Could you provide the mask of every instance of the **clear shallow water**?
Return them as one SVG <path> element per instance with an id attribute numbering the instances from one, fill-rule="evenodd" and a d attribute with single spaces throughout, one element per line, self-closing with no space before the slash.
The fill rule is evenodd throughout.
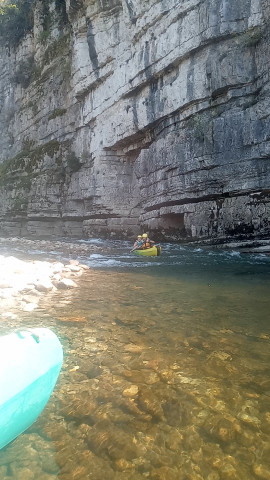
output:
<path id="1" fill-rule="evenodd" d="M 162 257 L 139 258 L 130 254 L 130 243 L 91 241 L 101 249 L 96 253 L 77 252 L 76 258 L 90 266 L 76 291 L 71 291 L 65 296 L 55 297 L 53 303 L 45 303 L 37 312 L 24 314 L 19 321 L 30 327 L 41 323 L 57 332 L 65 349 L 65 361 L 58 385 L 48 405 L 36 424 L 0 453 L 0 479 L 81 480 L 141 480 L 147 478 L 157 480 L 187 480 L 268 479 L 270 468 L 270 325 L 269 318 L 270 256 L 241 254 L 236 252 L 164 244 Z M 71 252 L 57 252 L 52 249 L 45 258 L 75 257 Z M 46 255 L 40 250 L 31 252 L 35 256 Z M 78 242 L 82 248 L 89 242 Z"/>

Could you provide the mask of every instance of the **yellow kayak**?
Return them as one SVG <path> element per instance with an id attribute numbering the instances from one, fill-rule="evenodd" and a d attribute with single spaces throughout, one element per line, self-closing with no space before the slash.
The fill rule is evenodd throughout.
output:
<path id="1" fill-rule="evenodd" d="M 155 246 L 145 249 L 140 249 L 134 250 L 134 253 L 138 255 L 147 256 L 160 256 L 161 254 L 162 249 L 160 245 L 153 245 Z"/>

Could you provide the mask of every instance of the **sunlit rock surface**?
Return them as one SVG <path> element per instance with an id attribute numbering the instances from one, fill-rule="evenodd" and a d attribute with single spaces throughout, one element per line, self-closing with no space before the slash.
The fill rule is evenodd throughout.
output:
<path id="1" fill-rule="evenodd" d="M 205 0 L 165 0 L 116 0 L 101 2 L 97 0 L 50 2 L 48 32 L 44 26 L 44 2 L 36 1 L 33 34 L 24 39 L 18 48 L 2 45 L 0 61 L 1 110 L 0 115 L 1 138 L 0 203 L 1 233 L 11 235 L 128 236 L 143 228 L 162 238 L 191 240 L 198 239 L 263 238 L 269 236 L 269 172 L 269 3 L 265 0 Z"/>

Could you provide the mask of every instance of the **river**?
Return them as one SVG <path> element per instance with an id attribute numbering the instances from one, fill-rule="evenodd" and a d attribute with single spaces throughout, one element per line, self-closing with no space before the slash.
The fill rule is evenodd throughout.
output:
<path id="1" fill-rule="evenodd" d="M 44 301 L 35 312 L 22 312 L 20 320 L 9 320 L 8 328 L 46 326 L 57 332 L 64 349 L 64 364 L 53 395 L 37 422 L 26 432 L 0 452 L 0 476 L 1 480 L 230 480 L 270 479 L 270 294 L 270 257 L 264 254 L 244 254 L 237 250 L 164 244 L 161 257 L 142 258 L 129 253 L 130 242 L 92 240 L 77 245 L 93 244 L 100 247 L 98 253 L 77 255 L 76 259 L 90 267 L 81 278 L 78 289 L 55 295 L 51 301 Z M 70 257 L 65 252 L 33 250 L 27 256 L 61 260 Z"/>

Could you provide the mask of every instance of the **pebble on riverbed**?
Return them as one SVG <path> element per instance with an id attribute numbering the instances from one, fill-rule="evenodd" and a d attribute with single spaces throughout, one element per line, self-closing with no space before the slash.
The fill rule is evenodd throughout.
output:
<path id="1" fill-rule="evenodd" d="M 85 269 L 75 261 L 67 265 L 55 263 L 51 290 L 41 291 L 31 282 L 17 294 L 19 309 L 6 312 L 1 328 L 18 328 L 23 322 L 32 325 L 36 318 L 41 326 L 54 328 L 63 344 L 65 356 L 58 383 L 44 412 L 28 430 L 0 452 L 0 480 L 117 480 L 270 480 L 270 415 L 269 400 L 270 382 L 268 373 L 269 345 L 269 332 L 256 329 L 257 338 L 253 334 L 253 328 L 234 326 L 234 317 L 228 322 L 224 320 L 228 313 L 224 305 L 224 318 L 216 307 L 216 296 L 208 298 L 205 287 L 206 300 L 197 291 L 198 286 L 178 305 L 168 293 L 167 287 L 176 288 L 177 299 L 184 286 L 173 278 L 163 292 L 164 278 L 160 290 L 159 283 L 145 282 L 147 275 L 102 271 L 87 270 L 80 281 L 79 276 Z M 63 279 L 71 279 L 78 283 L 79 288 L 61 290 L 56 284 Z M 17 311 L 32 307 L 39 302 L 39 307 L 34 315 L 23 314 L 22 322 Z M 5 302 L 13 301 L 13 287 L 7 285 Z M 229 287 L 228 292 L 237 306 L 239 292 L 234 293 Z M 214 302 L 213 324 L 209 319 L 211 298 Z M 73 245 L 69 251 L 73 258 L 80 253 Z M 198 307 L 191 317 L 190 312 L 196 303 L 198 294 Z M 46 243 L 48 248 L 55 250 L 54 245 Z M 14 312 L 19 317 L 13 321 Z M 44 248 L 44 242 L 38 246 Z"/>
<path id="2" fill-rule="evenodd" d="M 69 277 L 80 276 L 88 267 L 84 265 L 80 265 L 76 260 L 71 260 L 69 264 L 65 265 L 61 262 L 33 261 L 24 261 L 12 256 L 6 256 L 0 255 L 0 287 L 1 311 L 0 315 L 4 318 L 10 317 L 14 308 L 24 311 L 32 311 L 38 307 L 39 299 L 50 292 L 61 290 L 71 289 L 77 286 L 76 282 Z"/>

